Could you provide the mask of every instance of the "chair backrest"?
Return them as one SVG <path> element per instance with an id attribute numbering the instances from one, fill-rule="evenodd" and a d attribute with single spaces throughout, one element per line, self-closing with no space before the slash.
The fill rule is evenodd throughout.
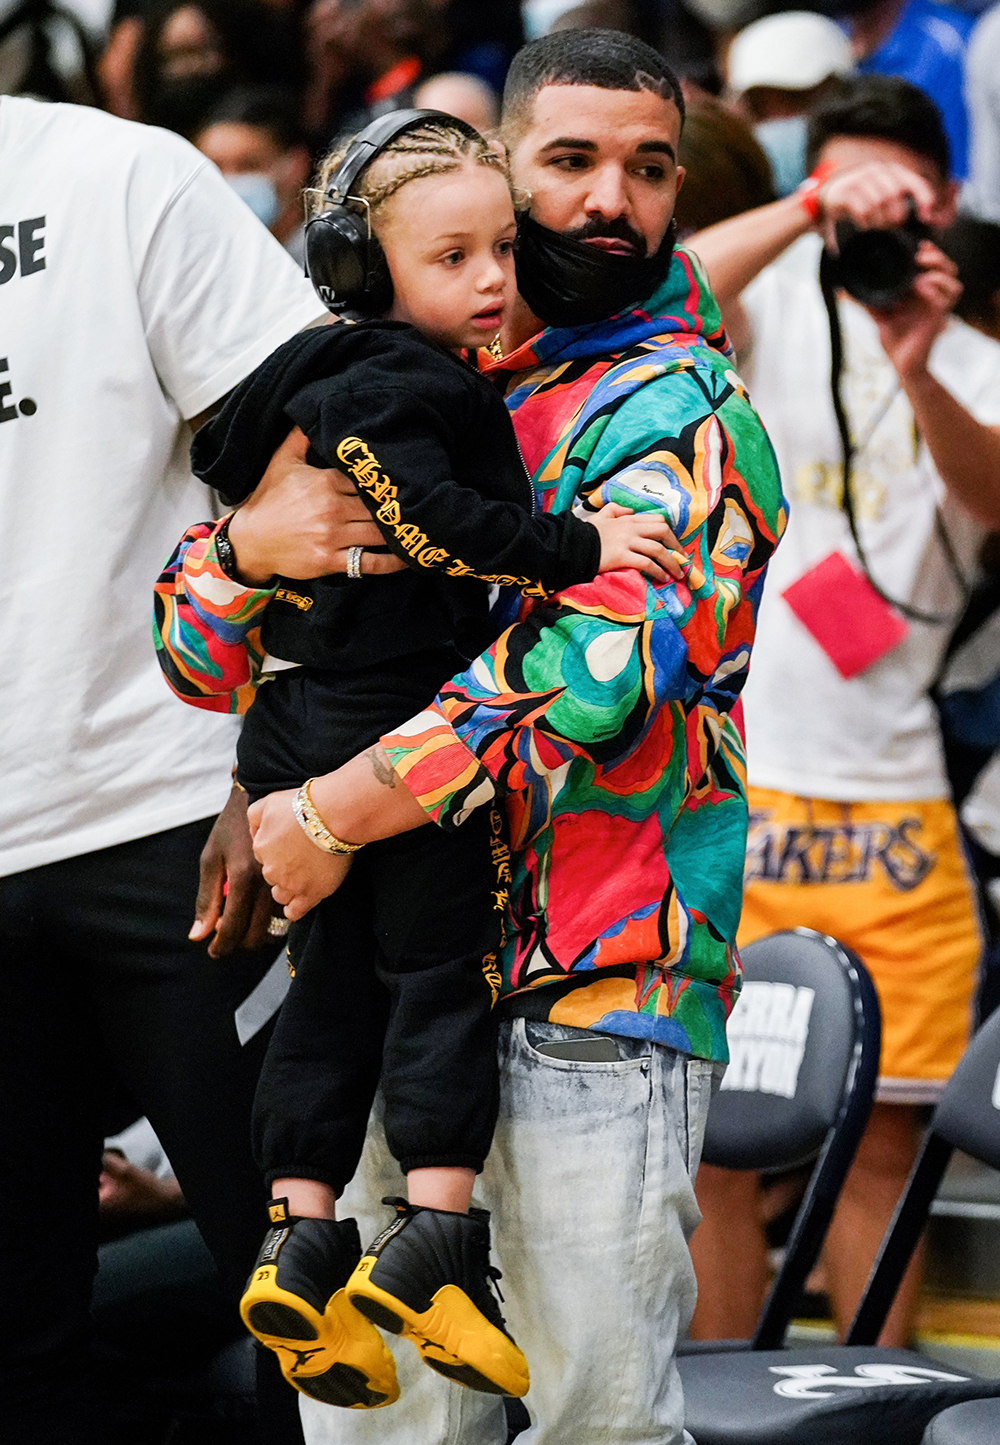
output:
<path id="1" fill-rule="evenodd" d="M 858 1087 L 858 1070 L 867 1034 L 877 1025 L 878 1012 L 862 982 L 868 978 L 854 954 L 835 941 L 805 928 L 774 934 L 742 948 L 743 990 L 726 1027 L 731 1062 L 709 1113 L 702 1158 L 723 1168 L 763 1170 L 791 1169 L 816 1157 L 841 1115 L 846 1095 Z"/>
<path id="2" fill-rule="evenodd" d="M 1000 1010 L 995 1011 L 978 1030 L 944 1090 L 905 1188 L 887 1230 L 844 1343 L 872 1345 L 878 1338 L 905 1271 L 925 1225 L 938 1188 L 955 1147 L 994 1168 L 1000 1168 Z"/>
<path id="3" fill-rule="evenodd" d="M 818 1256 L 836 1201 L 866 1124 L 876 1087 L 880 1046 L 880 1014 L 873 984 L 859 959 L 839 942 L 805 928 L 774 934 L 741 950 L 744 973 L 743 992 L 728 1026 L 731 1063 L 709 1113 L 702 1159 L 723 1168 L 764 1170 L 787 1169 L 816 1158 L 816 1164 L 793 1225 L 783 1261 L 764 1306 L 751 1345 L 755 1350 L 780 1347 L 804 1281 Z"/>
<path id="4" fill-rule="evenodd" d="M 978 1030 L 945 1088 L 932 1121 L 932 1130 L 953 1146 L 995 1169 L 1000 1169 L 1000 1011 L 996 1011 Z"/>

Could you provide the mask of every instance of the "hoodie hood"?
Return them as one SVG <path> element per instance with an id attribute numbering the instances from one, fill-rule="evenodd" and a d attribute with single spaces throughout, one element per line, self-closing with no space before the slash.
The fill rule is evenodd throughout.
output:
<path id="1" fill-rule="evenodd" d="M 692 252 L 679 248 L 674 254 L 667 277 L 647 301 L 605 321 L 582 327 L 547 328 L 498 362 L 486 368 L 489 372 L 518 371 L 531 367 L 590 358 L 608 358 L 656 337 L 665 345 L 686 348 L 705 346 L 731 359 L 732 353 L 717 304 L 700 263 Z"/>
<path id="2" fill-rule="evenodd" d="M 660 418 L 666 398 L 659 384 L 665 376 L 693 370 L 702 378 L 698 396 L 711 395 L 719 400 L 743 385 L 734 371 L 731 348 L 701 264 L 691 252 L 679 249 L 663 282 L 644 304 L 591 327 L 546 328 L 515 351 L 485 369 L 504 384 L 506 405 L 514 418 L 520 446 L 542 510 L 558 512 L 574 504 L 603 432 L 622 405 L 640 391 L 656 389 L 656 399 L 650 402 L 649 418 Z M 679 436 L 684 423 L 674 415 L 671 425 Z M 683 387 L 670 396 L 689 395 Z M 671 401 L 667 409 L 673 413 L 677 402 Z"/>

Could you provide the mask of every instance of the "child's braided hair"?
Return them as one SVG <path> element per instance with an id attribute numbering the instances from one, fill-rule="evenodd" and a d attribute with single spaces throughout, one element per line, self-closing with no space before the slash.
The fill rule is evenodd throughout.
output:
<path id="1" fill-rule="evenodd" d="M 427 121 L 404 132 L 391 140 L 353 184 L 352 193 L 366 201 L 373 220 L 379 209 L 406 184 L 411 181 L 456 170 L 469 161 L 489 167 L 509 179 L 505 154 L 478 134 L 471 135 L 459 125 L 443 119 Z M 325 193 L 331 178 L 346 155 L 351 143 L 349 139 L 325 158 L 321 164 L 314 198 L 316 211 L 322 210 Z"/>

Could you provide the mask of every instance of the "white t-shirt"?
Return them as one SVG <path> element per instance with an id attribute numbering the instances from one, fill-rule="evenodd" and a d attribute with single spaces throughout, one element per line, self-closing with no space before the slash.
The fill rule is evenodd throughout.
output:
<path id="1" fill-rule="evenodd" d="M 220 398 L 284 340 L 325 313 L 295 265 L 213 167 L 184 140 L 89 109 L 0 97 L 0 791 L 0 874 L 13 873 L 174 827 L 217 812 L 226 799 L 238 720 L 197 710 L 174 698 L 160 675 L 151 638 L 152 583 L 186 526 L 212 514 L 211 494 L 189 472 L 187 422 Z"/>
<path id="2" fill-rule="evenodd" d="M 906 640 L 846 681 L 781 595 L 788 586 L 836 550 L 855 566 L 859 564 L 841 504 L 841 452 L 830 395 L 830 347 L 828 323 L 817 278 L 821 240 L 808 235 L 748 286 L 742 298 L 751 325 L 752 351 L 743 376 L 774 445 L 790 507 L 789 527 L 769 566 L 748 682 L 745 691 L 749 780 L 758 786 L 824 799 L 892 801 L 939 797 L 947 794 L 937 721 L 927 690 L 937 674 L 950 626 L 910 622 Z M 846 299 L 840 306 L 846 360 L 843 393 L 857 450 L 853 481 L 859 532 L 875 579 L 888 594 L 930 614 L 958 618 L 962 594 L 935 529 L 935 507 L 939 505 L 961 572 L 972 577 L 984 529 L 945 489 L 916 430 L 911 407 L 879 342 L 876 324 L 858 304 Z M 930 370 L 979 420 L 1000 424 L 1000 345 L 953 319 L 933 346 Z"/>

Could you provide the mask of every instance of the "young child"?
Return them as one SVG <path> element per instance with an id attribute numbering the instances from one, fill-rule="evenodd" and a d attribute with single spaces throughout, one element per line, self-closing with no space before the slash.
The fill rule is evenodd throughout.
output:
<path id="1" fill-rule="evenodd" d="M 256 693 L 239 742 L 237 779 L 253 798 L 295 787 L 297 819 L 317 846 L 335 852 L 357 851 L 328 832 L 311 802 L 308 780 L 337 766 L 418 711 L 489 642 L 489 587 L 501 583 L 540 598 L 618 567 L 680 571 L 665 547 L 663 519 L 608 507 L 589 518 L 533 514 L 531 489 L 502 397 L 461 355 L 495 339 L 514 296 L 515 217 L 503 158 L 463 122 L 424 112 L 379 149 L 351 185 L 351 203 L 371 220 L 387 313 L 380 318 L 314 329 L 290 339 L 238 388 L 193 444 L 194 470 L 231 504 L 246 499 L 294 422 L 311 442 L 310 460 L 349 472 L 405 572 L 360 578 L 357 553 L 348 573 L 307 582 L 277 578 L 261 629 L 261 649 L 297 667 L 278 670 Z M 343 886 L 291 930 L 293 978 L 262 1072 L 255 1114 L 255 1148 L 273 1194 L 269 1230 L 241 1305 L 250 1332 L 279 1354 L 286 1378 L 301 1391 L 328 1403 L 362 1408 L 388 1404 L 398 1396 L 393 1362 L 375 1325 L 410 1338 L 431 1368 L 474 1389 L 521 1396 L 528 1388 L 528 1369 L 493 1300 L 488 1214 L 470 1207 L 473 1180 L 489 1150 L 497 1109 L 496 1053 L 491 1011 L 497 990 L 505 847 L 498 813 L 480 807 L 458 833 L 428 827 L 369 847 L 357 858 Z M 407 1178 L 409 1201 L 395 1200 L 397 1218 L 363 1253 L 355 1220 L 336 1220 L 335 1202 L 357 1168 L 375 1090 L 382 1083 L 387 1141 Z M 221 567 L 239 580 L 224 521 L 213 537 Z M 341 155 L 325 163 L 324 184 L 337 200 Z"/>

